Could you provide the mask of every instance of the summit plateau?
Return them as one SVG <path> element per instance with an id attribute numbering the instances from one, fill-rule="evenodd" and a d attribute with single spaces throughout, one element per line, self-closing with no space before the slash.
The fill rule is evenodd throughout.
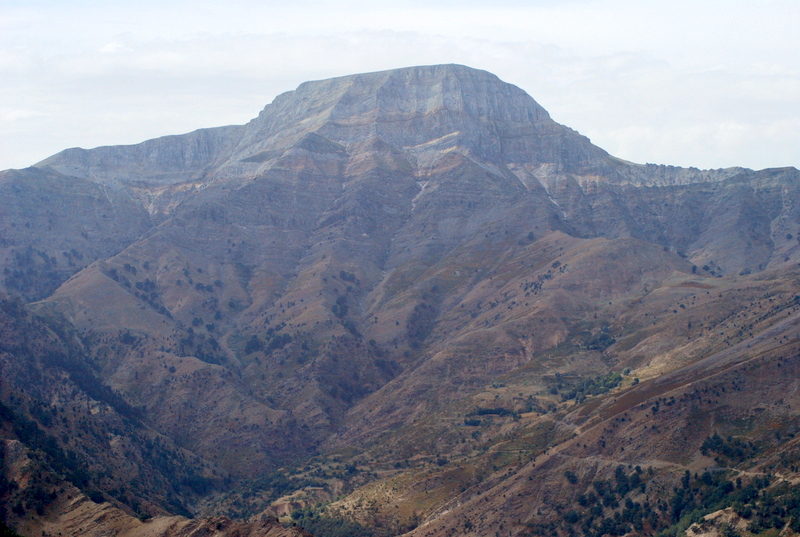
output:
<path id="1" fill-rule="evenodd" d="M 614 157 L 555 120 L 524 91 L 485 72 L 454 64 L 408 68 L 309 82 L 279 96 L 248 124 L 207 129 L 126 146 L 68 149 L 26 169 L 0 172 L 0 491 L 0 519 L 23 535 L 301 535 L 303 527 L 319 537 L 345 535 L 647 535 L 800 530 L 800 446 L 794 436 L 800 431 L 800 174 L 796 168 L 704 170 L 628 162 Z"/>

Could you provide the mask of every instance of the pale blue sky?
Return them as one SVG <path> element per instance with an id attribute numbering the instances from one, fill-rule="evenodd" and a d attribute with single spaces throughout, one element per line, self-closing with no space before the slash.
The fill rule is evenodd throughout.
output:
<path id="1" fill-rule="evenodd" d="M 403 2 L 326 2 L 307 0 L 291 4 L 250 0 L 208 1 L 1 1 L 0 6 L 0 169 L 28 166 L 64 148 L 133 143 L 157 136 L 247 121 L 276 96 L 306 80 L 420 64 L 460 63 L 487 70 L 524 89 L 559 121 L 581 132 L 612 154 L 633 161 L 716 168 L 739 165 L 757 168 L 800 165 L 800 4 L 797 0 L 723 1 L 570 0 L 481 2 L 452 0 Z"/>

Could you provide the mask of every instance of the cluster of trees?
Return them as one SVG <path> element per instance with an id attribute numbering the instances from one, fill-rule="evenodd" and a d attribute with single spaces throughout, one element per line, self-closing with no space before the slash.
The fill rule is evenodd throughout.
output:
<path id="1" fill-rule="evenodd" d="M 614 481 L 596 480 L 592 484 L 594 490 L 577 496 L 577 503 L 584 508 L 582 512 L 573 509 L 564 515 L 564 522 L 571 526 L 581 523 L 584 534 L 613 535 L 623 535 L 633 529 L 640 531 L 653 513 L 649 502 L 639 503 L 627 496 L 633 491 L 645 492 L 646 484 L 642 476 L 642 469 L 638 467 L 628 475 L 623 466 L 618 466 L 615 471 Z M 577 484 L 577 476 L 564 474 L 570 483 Z M 615 511 L 608 516 L 603 516 L 606 508 Z M 621 502 L 623 508 L 617 511 Z"/>
<path id="2" fill-rule="evenodd" d="M 715 461 L 722 466 L 727 466 L 734 465 L 755 456 L 758 451 L 758 446 L 751 442 L 731 437 L 723 438 L 719 435 L 715 433 L 714 435 L 706 439 L 701 446 L 701 454 L 708 455 L 712 452 L 716 453 Z"/>
<path id="3" fill-rule="evenodd" d="M 411 346 L 417 348 L 430 334 L 433 330 L 438 313 L 437 308 L 432 305 L 423 302 L 415 306 L 407 321 L 406 334 Z"/>
<path id="4" fill-rule="evenodd" d="M 535 295 L 539 293 L 542 290 L 544 282 L 552 279 L 553 275 L 549 269 L 548 272 L 542 275 L 538 275 L 536 281 L 530 282 L 526 280 L 521 284 L 521 288 L 525 293 L 525 298 L 532 294 Z"/>
<path id="5" fill-rule="evenodd" d="M 269 354 L 276 350 L 280 350 L 292 342 L 292 336 L 287 333 L 280 333 L 285 326 L 284 322 L 273 328 L 269 328 L 265 333 L 263 342 L 257 335 L 252 335 L 245 345 L 244 350 L 245 355 L 260 351 L 264 351 Z"/>
<path id="6" fill-rule="evenodd" d="M 339 275 L 342 280 L 347 282 L 354 283 L 358 286 L 359 283 L 355 275 L 352 273 L 342 270 Z"/>
<path id="7" fill-rule="evenodd" d="M 0 522 L 0 537 L 20 537 L 18 534 L 9 528 L 1 521 Z"/>
<path id="8" fill-rule="evenodd" d="M 597 480 L 593 482 L 589 491 L 575 496 L 575 508 L 561 513 L 561 518 L 544 523 L 529 523 L 529 535 L 579 535 L 588 537 L 619 536 L 634 532 L 665 537 L 683 535 L 691 524 L 701 521 L 705 515 L 718 510 L 730 508 L 749 521 L 747 532 L 757 534 L 773 528 L 782 529 L 788 525 L 794 532 L 800 532 L 800 488 L 785 482 L 770 488 L 770 477 L 758 476 L 746 485 L 740 477 L 732 481 L 730 471 L 708 472 L 693 476 L 687 471 L 669 496 L 653 501 L 636 501 L 646 489 L 649 475 L 637 467 L 633 473 L 627 473 L 622 465 L 615 470 L 614 481 Z M 579 486 L 579 478 L 569 470 L 564 474 L 571 486 Z M 736 535 L 734 528 L 726 528 L 726 534 Z"/>
<path id="9" fill-rule="evenodd" d="M 307 487 L 323 487 L 327 485 L 325 481 L 304 475 L 298 475 L 282 469 L 265 473 L 242 486 L 241 493 L 241 499 L 234 501 L 227 514 L 234 518 L 247 518 L 262 511 L 271 503 L 281 497 Z"/>
<path id="10" fill-rule="evenodd" d="M 89 366 L 74 352 L 40 352 L 44 365 L 63 369 L 68 375 L 71 381 L 90 397 L 109 405 L 119 414 L 133 420 L 142 419 L 144 415 L 144 409 L 140 407 L 133 407 L 119 394 L 106 385 L 97 377 Z"/>
<path id="11" fill-rule="evenodd" d="M 602 332 L 594 337 L 590 339 L 586 342 L 586 348 L 590 350 L 594 350 L 603 351 L 615 343 L 616 341 L 608 332 Z"/>
<path id="12" fill-rule="evenodd" d="M 195 333 L 191 327 L 187 331 L 187 335 L 179 340 L 178 353 L 183 356 L 193 356 L 207 363 L 219 365 L 225 362 L 225 358 L 218 341 L 213 337 Z"/>
<path id="13" fill-rule="evenodd" d="M 316 537 L 377 537 L 374 530 L 355 521 L 350 518 L 338 515 L 317 513 L 314 509 L 309 507 L 304 509 L 299 509 L 292 512 L 291 516 L 297 525 L 312 533 Z"/>
<path id="14" fill-rule="evenodd" d="M 511 417 L 514 419 L 519 419 L 520 414 L 514 410 L 502 407 L 497 407 L 495 408 L 478 408 L 466 414 L 464 424 L 468 426 L 478 426 L 482 423 L 480 419 L 476 419 L 475 416 L 490 416 L 490 415 L 502 417 Z"/>
<path id="15" fill-rule="evenodd" d="M 44 455 L 48 463 L 55 471 L 64 475 L 66 479 L 78 487 L 82 488 L 88 485 L 91 475 L 84 464 L 75 453 L 61 449 L 55 437 L 45 432 L 35 422 L 16 412 L 11 408 L 0 402 L 0 423 L 9 424 L 14 435 L 24 444 L 32 450 L 40 450 Z"/>
<path id="16" fill-rule="evenodd" d="M 757 479 L 750 486 L 743 488 L 732 503 L 733 510 L 740 516 L 749 521 L 747 527 L 748 532 L 758 534 L 773 528 L 782 529 L 788 525 L 793 532 L 800 533 L 800 488 L 785 482 L 770 489 L 758 492 L 769 484 L 769 478 L 763 477 Z"/>
<path id="17" fill-rule="evenodd" d="M 178 497 L 178 493 L 203 496 L 218 488 L 220 482 L 204 476 L 199 468 L 189 460 L 179 451 L 165 444 L 163 440 L 144 438 L 142 442 L 142 458 L 158 471 L 158 475 L 151 476 L 156 480 L 167 490 L 166 501 L 172 512 L 192 518 L 192 513 Z M 116 498 L 125 503 L 131 503 L 125 501 L 122 494 L 118 494 Z"/>
<path id="18" fill-rule="evenodd" d="M 63 280 L 64 276 L 57 266 L 57 259 L 48 255 L 45 251 L 37 250 L 29 245 L 24 251 L 14 251 L 12 265 L 4 269 L 4 280 L 6 288 L 10 291 L 18 293 L 30 301 L 34 301 L 43 298 L 53 292 Z"/>
<path id="19" fill-rule="evenodd" d="M 348 300 L 347 295 L 340 295 L 336 300 L 335 304 L 332 306 L 331 310 L 337 318 L 341 319 L 345 317 L 349 311 Z"/>
<path id="20" fill-rule="evenodd" d="M 560 394 L 563 401 L 574 400 L 578 403 L 582 403 L 587 397 L 606 393 L 617 387 L 623 381 L 623 376 L 618 373 L 612 372 L 605 375 L 583 380 L 576 384 L 572 384 L 565 382 L 560 382 L 551 387 L 551 392 L 553 395 Z"/>
<path id="21" fill-rule="evenodd" d="M 382 521 L 373 511 L 375 519 L 368 525 L 362 524 L 350 517 L 336 512 L 315 509 L 309 506 L 308 508 L 298 509 L 292 512 L 291 516 L 297 525 L 312 533 L 316 537 L 386 537 L 398 535 L 408 532 L 418 526 L 420 519 L 416 516 L 404 523 Z"/>
<path id="22" fill-rule="evenodd" d="M 5 451 L 0 444 L 0 537 L 3 537 L 7 534 L 2 532 L 7 528 L 1 524 L 6 515 L 5 511 L 2 507 L 3 504 L 7 503 L 7 499 L 11 493 L 17 489 L 17 484 L 14 482 L 7 479 L 3 471 L 5 464 Z"/>
<path id="23" fill-rule="evenodd" d="M 22 321 L 28 317 L 28 311 L 24 302 L 17 297 L 11 297 L 0 299 L 0 311 L 14 321 Z M 7 347 L 4 344 L 1 348 Z"/>
<path id="24" fill-rule="evenodd" d="M 40 454 L 42 463 L 48 466 L 78 487 L 86 489 L 92 477 L 86 466 L 75 453 L 61 448 L 55 438 L 40 428 L 36 423 L 0 402 L 0 425 L 9 426 L 13 434 L 24 444 L 36 454 Z M 34 510 L 40 516 L 44 514 L 44 508 L 56 498 L 56 494 L 51 490 L 47 489 L 37 482 L 29 486 L 16 495 L 11 508 L 12 512 L 18 516 L 24 516 L 27 510 Z M 10 496 L 18 487 L 4 477 L 0 481 L 0 497 L 6 502 L 10 501 Z M 0 459 L 0 469 L 4 462 Z"/>
<path id="25" fill-rule="evenodd" d="M 337 297 L 335 304 L 331 308 L 332 313 L 339 319 L 341 320 L 342 326 L 350 332 L 354 336 L 359 339 L 363 336 L 358 330 L 355 322 L 351 319 L 347 319 L 346 317 L 349 311 L 348 297 L 345 295 L 341 295 Z M 346 276 L 342 276 L 344 280 L 347 275 L 351 273 L 342 273 Z M 348 286 L 348 290 L 353 289 Z M 351 275 L 353 278 L 353 282 L 355 277 Z"/>
<path id="26" fill-rule="evenodd" d="M 148 278 L 142 281 L 135 281 L 133 286 L 137 290 L 133 292 L 134 296 L 144 301 L 159 313 L 172 319 L 172 314 L 160 301 L 159 289 L 156 283 Z M 125 276 L 120 274 L 116 268 L 110 268 L 107 275 L 115 281 L 120 282 L 127 288 L 131 288 L 131 281 Z M 123 267 L 124 270 L 134 276 L 138 274 L 138 268 L 126 262 Z M 149 269 L 149 263 L 145 263 L 145 269 Z M 176 283 L 180 286 L 180 279 Z"/>
<path id="27" fill-rule="evenodd" d="M 44 516 L 45 508 L 57 498 L 57 493 L 53 490 L 45 489 L 41 484 L 37 483 L 24 489 L 15 503 L 12 507 L 12 512 L 21 517 L 25 515 L 26 510 L 34 510 L 38 516 Z"/>

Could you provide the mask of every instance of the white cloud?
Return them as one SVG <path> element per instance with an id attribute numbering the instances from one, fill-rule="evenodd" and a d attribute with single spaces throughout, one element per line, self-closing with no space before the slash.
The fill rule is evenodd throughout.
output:
<path id="1" fill-rule="evenodd" d="M 33 110 L 0 108 L 0 122 L 11 122 L 45 115 L 44 113 Z"/>

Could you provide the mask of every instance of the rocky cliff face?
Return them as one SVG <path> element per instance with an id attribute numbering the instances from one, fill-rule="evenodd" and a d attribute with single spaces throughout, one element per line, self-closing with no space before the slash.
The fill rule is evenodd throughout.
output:
<path id="1" fill-rule="evenodd" d="M 91 474 L 88 484 L 133 514 L 224 513 L 239 516 L 261 513 L 277 497 L 311 485 L 300 507 L 383 476 L 409 475 L 419 483 L 440 480 L 451 458 L 482 468 L 508 468 L 485 455 L 512 436 L 549 447 L 574 435 L 602 404 L 568 392 L 626 370 L 630 376 L 614 385 L 645 394 L 656 378 L 735 343 L 744 361 L 748 339 L 782 319 L 776 314 L 754 319 L 742 304 L 778 295 L 789 304 L 799 253 L 798 170 L 700 170 L 627 163 L 611 156 L 581 135 L 557 123 L 525 92 L 483 71 L 450 65 L 409 68 L 306 83 L 280 96 L 247 125 L 204 130 L 130 146 L 66 150 L 32 167 L 0 174 L 0 258 L 5 292 L 22 296 L 37 320 L 22 332 L 50 329 L 76 359 L 55 372 L 46 390 L 29 390 L 14 350 L 3 356 L 4 401 L 54 435 L 68 437 L 79 425 L 127 440 L 130 450 L 110 451 L 94 467 L 89 462 L 100 448 L 67 443 L 89 470 L 118 476 L 157 476 L 123 495 L 117 481 Z M 37 420 L 29 404 L 60 413 L 71 399 L 51 395 L 72 390 L 91 403 L 110 397 L 137 412 L 124 429 L 103 420 L 100 411 L 51 426 Z M 425 503 L 414 489 L 406 492 L 403 513 L 376 511 L 398 531 L 429 516 L 445 533 L 464 521 L 446 517 L 456 487 Z M 78 367 L 106 391 L 95 393 L 60 379 Z M 156 437 L 170 468 L 147 468 L 146 447 Z M 282 469 L 296 467 L 306 469 L 288 477 Z M 34 360 L 32 372 L 51 367 Z M 372 464 L 383 474 L 358 470 Z"/>

